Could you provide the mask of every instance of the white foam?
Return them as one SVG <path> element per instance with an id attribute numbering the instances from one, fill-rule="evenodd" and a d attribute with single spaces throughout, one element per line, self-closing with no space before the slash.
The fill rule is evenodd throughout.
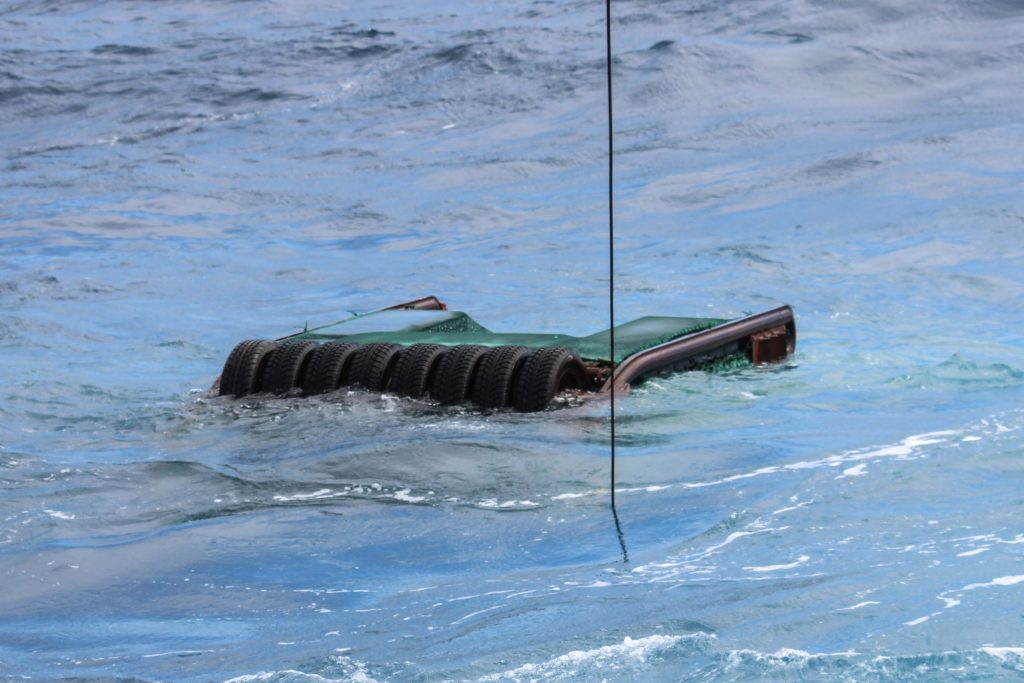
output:
<path id="1" fill-rule="evenodd" d="M 510 589 L 504 589 L 502 590 L 496 590 L 483 593 L 460 596 L 447 599 L 445 602 L 449 603 L 460 602 L 470 600 L 474 600 L 482 597 L 486 597 L 498 595 L 507 595 L 515 592 Z"/>
<path id="2" fill-rule="evenodd" d="M 541 504 L 528 500 L 512 500 L 504 501 L 499 503 L 496 499 L 492 498 L 483 500 L 476 502 L 479 507 L 491 509 L 517 509 L 535 507 L 539 507 Z"/>
<path id="3" fill-rule="evenodd" d="M 882 604 L 877 601 L 865 601 L 851 606 L 839 609 L 838 611 L 851 611 L 874 605 Z"/>
<path id="4" fill-rule="evenodd" d="M 551 497 L 551 500 L 561 500 L 574 499 L 584 497 L 588 494 L 580 493 L 564 493 Z"/>
<path id="5" fill-rule="evenodd" d="M 67 520 L 71 520 L 75 519 L 75 514 L 56 510 L 44 509 L 44 511 L 50 516 L 57 519 Z"/>
<path id="6" fill-rule="evenodd" d="M 1004 647 L 986 646 L 979 648 L 979 651 L 989 655 L 997 659 L 1003 663 L 1024 663 L 1024 648 L 1020 647 Z"/>
<path id="7" fill-rule="evenodd" d="M 456 625 L 471 618 L 479 615 L 485 613 L 498 609 L 501 606 L 492 606 L 487 608 L 486 608 L 469 613 L 450 623 L 450 625 Z"/>
<path id="8" fill-rule="evenodd" d="M 312 674 L 294 670 L 283 670 L 276 672 L 262 672 L 240 676 L 230 679 L 224 683 L 286 683 L 335 683 L 345 680 L 355 683 L 378 683 L 373 679 L 367 676 L 363 672 L 358 672 L 349 679 L 329 679 L 317 674 Z"/>
<path id="9" fill-rule="evenodd" d="M 927 621 L 932 617 L 929 616 L 925 616 L 904 623 L 904 625 L 909 626 L 914 626 L 918 625 Z"/>
<path id="10" fill-rule="evenodd" d="M 1024 583 L 1024 575 L 1012 575 L 1008 576 L 999 577 L 987 582 L 974 583 L 966 585 L 959 589 L 953 589 L 939 594 L 937 598 L 945 603 L 943 607 L 947 609 L 961 604 L 962 593 L 975 590 L 987 588 L 1012 586 Z M 951 594 L 955 597 L 946 597 Z"/>
<path id="11" fill-rule="evenodd" d="M 656 492 L 671 488 L 674 485 L 649 485 L 649 486 L 625 488 L 616 488 L 616 493 L 654 492 Z"/>
<path id="12" fill-rule="evenodd" d="M 419 496 L 413 496 L 410 489 L 406 488 L 395 492 L 393 495 L 394 499 L 405 502 L 415 503 L 424 501 L 427 497 Z"/>
<path id="13" fill-rule="evenodd" d="M 839 467 L 845 463 L 858 462 L 879 458 L 904 458 L 914 456 L 921 447 L 948 442 L 946 437 L 955 436 L 958 432 L 950 430 L 945 430 L 909 436 L 897 444 L 869 450 L 854 451 L 828 456 L 819 460 L 803 461 L 781 465 L 764 467 L 745 473 L 738 474 L 706 482 L 692 482 L 680 484 L 685 488 L 701 488 L 719 485 L 761 476 L 786 472 L 814 469 L 825 467 Z"/>
<path id="14" fill-rule="evenodd" d="M 242 683 L 250 681 L 275 683 L 279 681 L 283 683 L 378 683 L 377 680 L 368 675 L 365 664 L 344 655 L 333 655 L 328 658 L 331 662 L 331 667 L 334 678 L 327 678 L 318 674 L 308 673 L 292 670 L 270 673 L 263 672 L 252 677 L 240 677 L 226 683 Z"/>
<path id="15" fill-rule="evenodd" d="M 968 557 L 980 554 L 985 552 L 989 550 L 989 547 L 981 547 L 968 551 L 963 552 L 956 555 L 959 557 Z"/>
<path id="16" fill-rule="evenodd" d="M 589 650 L 577 650 L 560 655 L 540 664 L 529 663 L 511 670 L 481 677 L 478 681 L 526 680 L 530 681 L 556 677 L 560 679 L 566 676 L 601 679 L 606 678 L 610 665 L 619 663 L 638 664 L 645 663 L 650 656 L 673 647 L 685 639 L 705 642 L 715 636 L 705 633 L 697 633 L 685 636 L 669 635 L 654 635 L 637 639 L 626 636 L 621 644 L 608 645 Z M 591 676 L 586 675 L 591 668 L 598 670 L 590 672 Z"/>
<path id="17" fill-rule="evenodd" d="M 986 583 L 975 583 L 964 586 L 961 590 L 968 591 L 983 588 L 1001 586 L 1012 586 L 1024 582 L 1024 575 L 1017 575 L 1015 576 L 1010 576 L 998 577 Z"/>
<path id="18" fill-rule="evenodd" d="M 772 529 L 761 529 L 750 531 L 739 531 L 729 534 L 722 543 L 712 546 L 705 551 L 699 554 L 696 559 L 701 559 L 710 555 L 724 547 L 731 544 L 737 540 L 744 537 L 751 536 L 772 531 Z"/>
<path id="19" fill-rule="evenodd" d="M 746 531 L 738 531 L 730 533 L 725 540 L 683 560 L 657 563 L 651 563 L 633 568 L 630 573 L 643 575 L 656 570 L 675 570 L 681 566 L 691 567 L 693 563 L 707 558 L 727 546 L 744 537 L 784 530 L 790 528 L 787 526 L 776 528 L 764 528 Z"/>
<path id="20" fill-rule="evenodd" d="M 345 495 L 345 492 L 337 492 L 330 489 L 321 489 L 314 492 L 302 494 L 294 494 L 289 496 L 281 495 L 274 495 L 273 500 L 280 502 L 288 502 L 304 500 L 332 498 Z"/>
<path id="21" fill-rule="evenodd" d="M 750 650 L 734 650 L 729 652 L 726 659 L 727 668 L 736 668 L 751 661 L 776 667 L 806 666 L 810 661 L 828 658 L 848 658 L 857 656 L 861 653 L 854 651 L 847 651 L 831 653 L 812 653 L 802 650 L 790 648 L 783 648 L 773 653 L 766 653 Z"/>
<path id="22" fill-rule="evenodd" d="M 772 516 L 777 515 L 787 512 L 797 510 L 812 504 L 815 501 L 811 500 L 809 501 L 803 501 L 791 506 L 781 508 L 772 512 Z M 795 499 L 796 497 L 792 497 Z"/>
<path id="23" fill-rule="evenodd" d="M 143 658 L 153 658 L 169 656 L 192 656 L 200 654 L 211 653 L 215 650 L 179 650 L 177 651 L 172 651 L 157 653 L 143 655 Z"/>
<path id="24" fill-rule="evenodd" d="M 862 463 L 846 469 L 841 474 L 835 478 L 838 479 L 849 477 L 858 477 L 867 475 L 866 469 L 867 465 Z"/>
<path id="25" fill-rule="evenodd" d="M 762 566 L 747 566 L 743 568 L 748 571 L 759 572 L 769 572 L 795 568 L 796 567 L 808 561 L 810 557 L 805 555 L 800 557 L 795 561 L 790 563 Z"/>

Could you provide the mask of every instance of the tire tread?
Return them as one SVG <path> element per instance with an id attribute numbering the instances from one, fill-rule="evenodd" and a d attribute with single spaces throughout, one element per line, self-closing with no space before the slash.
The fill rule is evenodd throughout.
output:
<path id="1" fill-rule="evenodd" d="M 482 358 L 474 379 L 470 395 L 473 403 L 482 408 L 503 408 L 511 405 L 512 392 L 517 373 L 521 368 L 524 361 L 530 354 L 530 349 L 522 346 L 501 346 L 490 349 Z"/>
<path id="2" fill-rule="evenodd" d="M 354 355 L 360 348 L 359 344 L 342 342 L 329 342 L 323 344 L 313 352 L 302 382 L 303 395 L 314 395 L 328 393 L 334 391 L 346 383 L 346 375 Z"/>
<path id="3" fill-rule="evenodd" d="M 443 356 L 431 383 L 430 393 L 433 398 L 443 405 L 453 405 L 463 402 L 468 396 L 475 371 L 481 358 L 490 349 L 486 347 L 475 345 L 459 345 L 452 348 Z"/>
<path id="4" fill-rule="evenodd" d="M 436 344 L 415 344 L 402 351 L 393 372 L 390 389 L 394 393 L 415 398 L 420 398 L 428 392 L 431 379 L 444 355 L 449 351 L 448 347 Z"/>
<path id="5" fill-rule="evenodd" d="M 516 409 L 523 412 L 533 412 L 543 410 L 548 407 L 554 397 L 562 388 L 560 380 L 568 374 L 574 375 L 572 384 L 579 385 L 574 388 L 584 388 L 586 379 L 585 369 L 578 355 L 570 349 L 563 347 L 546 347 L 535 350 L 527 357 L 517 378 L 513 392 L 513 404 Z"/>
<path id="6" fill-rule="evenodd" d="M 372 391 L 383 391 L 387 389 L 394 363 L 403 348 L 401 345 L 389 343 L 371 343 L 362 347 L 353 357 L 351 370 L 349 374 L 349 384 L 356 384 Z"/>
<path id="7" fill-rule="evenodd" d="M 301 374 L 307 369 L 311 354 L 320 346 L 315 342 L 298 340 L 283 343 L 274 351 L 268 361 L 264 382 L 264 390 L 275 394 L 282 395 L 301 385 Z"/>
<path id="8" fill-rule="evenodd" d="M 240 398 L 261 391 L 268 358 L 278 347 L 277 342 L 266 340 L 251 340 L 240 345 L 241 349 L 234 364 L 234 370 L 229 380 L 229 387 L 231 395 Z"/>

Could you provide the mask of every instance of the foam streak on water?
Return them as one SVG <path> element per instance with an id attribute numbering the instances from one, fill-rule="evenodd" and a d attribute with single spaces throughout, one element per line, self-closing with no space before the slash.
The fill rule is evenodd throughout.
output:
<path id="1" fill-rule="evenodd" d="M 1024 673 L 1024 529 L 1020 481 L 1024 438 L 1024 194 L 1023 14 L 1017 2 L 615 2 L 617 312 L 621 319 L 653 314 L 735 317 L 789 302 L 798 313 L 799 353 L 781 365 L 658 378 L 618 401 L 618 511 L 628 564 L 609 510 L 607 403 L 572 403 L 541 415 L 489 414 L 349 390 L 318 399 L 221 399 L 206 392 L 236 341 L 273 336 L 431 293 L 496 330 L 589 334 L 607 326 L 604 8 L 595 2 L 270 3 L 17 0 L 0 6 L 0 675 L 13 680 L 458 681 L 1018 680 Z"/>

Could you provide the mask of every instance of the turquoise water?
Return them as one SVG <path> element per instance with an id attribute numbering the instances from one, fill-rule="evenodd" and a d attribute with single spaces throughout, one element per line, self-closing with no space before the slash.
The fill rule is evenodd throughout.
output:
<path id="1" fill-rule="evenodd" d="M 616 2 L 617 312 L 621 320 L 647 315 L 733 317 L 789 302 L 798 314 L 799 352 L 783 365 L 652 381 L 619 402 L 618 506 L 622 545 L 608 506 L 608 404 L 591 402 L 533 415 L 480 413 L 353 391 L 313 400 L 224 400 L 205 393 L 234 343 L 244 338 L 273 336 L 431 293 L 494 329 L 590 334 L 607 326 L 603 4 L 593 3 L 60 2 L 29 0 L 0 7 L 0 369 L 0 675 L 9 680 L 354 681 L 1017 680 L 1024 676 L 1023 312 L 1024 13 L 1017 2 L 857 3 Z"/>

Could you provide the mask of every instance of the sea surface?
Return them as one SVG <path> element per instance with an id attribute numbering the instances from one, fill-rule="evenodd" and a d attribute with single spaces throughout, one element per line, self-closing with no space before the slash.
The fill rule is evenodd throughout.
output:
<path id="1" fill-rule="evenodd" d="M 1024 678 L 1024 5 L 1017 0 L 615 1 L 613 5 L 616 171 L 616 314 L 619 322 L 650 314 L 734 317 L 788 303 L 798 315 L 799 351 L 782 365 L 658 378 L 617 401 L 619 535 L 609 505 L 609 404 L 597 400 L 536 414 L 484 413 L 352 390 L 316 399 L 223 399 L 207 392 L 232 347 L 243 338 L 269 338 L 432 293 L 494 330 L 589 334 L 608 327 L 607 154 L 604 6 L 600 1 L 5 0 L 0 14 L 0 679 L 97 681 L 998 681 Z"/>

